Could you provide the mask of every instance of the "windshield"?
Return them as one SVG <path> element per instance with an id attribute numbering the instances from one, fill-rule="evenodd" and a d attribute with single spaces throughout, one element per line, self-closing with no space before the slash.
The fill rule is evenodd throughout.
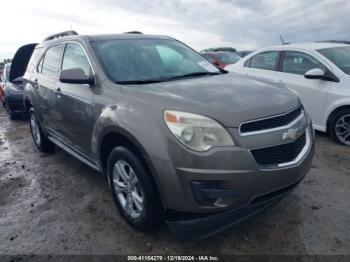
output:
<path id="1" fill-rule="evenodd" d="M 240 58 L 239 56 L 233 53 L 219 53 L 215 55 L 219 61 L 220 62 L 224 64 L 233 64 L 237 62 L 237 61 L 241 59 Z"/>
<path id="2" fill-rule="evenodd" d="M 345 46 L 341 47 L 338 47 L 328 48 L 317 50 L 319 52 L 332 62 L 338 67 L 346 74 L 350 74 L 350 46 Z"/>
<path id="3" fill-rule="evenodd" d="M 164 81 L 174 79 L 181 76 L 189 76 L 193 73 L 193 77 L 208 74 L 220 74 L 219 70 L 200 55 L 188 47 L 178 41 L 165 39 L 123 39 L 121 40 L 105 40 L 92 42 L 93 48 L 100 59 L 106 73 L 113 82 L 123 83 L 130 82 L 159 80 Z"/>

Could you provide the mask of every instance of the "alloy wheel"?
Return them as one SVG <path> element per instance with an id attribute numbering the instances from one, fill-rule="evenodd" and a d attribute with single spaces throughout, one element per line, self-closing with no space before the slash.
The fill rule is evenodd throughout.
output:
<path id="1" fill-rule="evenodd" d="M 115 164 L 113 168 L 113 186 L 118 200 L 126 214 L 134 218 L 140 217 L 144 211 L 144 199 L 142 190 L 139 182 L 135 172 L 129 163 L 124 160 L 118 160 Z"/>
<path id="2" fill-rule="evenodd" d="M 37 146 L 40 146 L 41 142 L 41 138 L 39 126 L 36 118 L 34 114 L 31 114 L 30 120 L 30 124 L 33 138 Z"/>
<path id="3" fill-rule="evenodd" d="M 342 143 L 346 145 L 350 145 L 350 114 L 347 114 L 338 119 L 335 126 L 335 132 L 337 137 Z"/>

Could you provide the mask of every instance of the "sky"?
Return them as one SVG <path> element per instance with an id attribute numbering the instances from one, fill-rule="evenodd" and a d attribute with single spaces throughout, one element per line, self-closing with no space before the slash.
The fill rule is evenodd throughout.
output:
<path id="1" fill-rule="evenodd" d="M 0 38 L 0 60 L 7 58 L 12 58 L 18 47 L 28 43 L 39 42 L 48 35 L 67 30 L 73 29 L 80 34 L 98 34 L 119 33 L 136 30 L 148 34 L 168 35 L 185 43 L 199 51 L 205 48 L 220 46 L 231 46 L 241 50 L 257 49 L 268 46 L 280 44 L 280 33 L 286 42 L 303 42 L 335 39 L 350 40 L 350 32 L 348 28 L 350 21 L 350 1 L 346 0 L 130 0 L 126 1 L 112 0 L 58 0 L 54 1 L 42 0 L 3 0 L 0 6 L 2 23 Z"/>

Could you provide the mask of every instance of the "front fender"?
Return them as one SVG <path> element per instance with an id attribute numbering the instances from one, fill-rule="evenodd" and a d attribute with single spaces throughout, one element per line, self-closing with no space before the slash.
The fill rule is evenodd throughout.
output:
<path id="1" fill-rule="evenodd" d="M 116 133 L 124 136 L 134 143 L 144 155 L 149 158 L 154 158 L 166 160 L 170 159 L 167 150 L 167 141 L 164 132 L 166 129 L 163 119 L 163 114 L 161 110 L 146 105 L 142 103 L 134 103 L 120 102 L 120 103 L 104 107 L 95 124 L 93 132 L 92 143 L 92 151 L 94 155 L 99 156 L 101 142 L 106 135 L 110 133 Z"/>
<path id="2" fill-rule="evenodd" d="M 325 112 L 322 123 L 325 128 L 327 126 L 327 122 L 329 117 L 333 111 L 340 107 L 345 106 L 350 106 L 350 97 L 347 97 L 339 99 L 328 105 L 325 111 Z"/>

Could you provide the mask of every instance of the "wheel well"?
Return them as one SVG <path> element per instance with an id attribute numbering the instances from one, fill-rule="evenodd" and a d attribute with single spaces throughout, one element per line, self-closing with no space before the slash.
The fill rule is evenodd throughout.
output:
<path id="1" fill-rule="evenodd" d="M 149 168 L 144 158 L 144 155 L 140 149 L 129 138 L 124 135 L 117 133 L 113 132 L 113 133 L 106 134 L 103 138 L 101 142 L 99 151 L 100 155 L 100 162 L 102 166 L 104 172 L 106 175 L 108 157 L 113 149 L 117 146 L 123 146 L 127 148 L 137 155 L 138 156 L 140 160 L 142 160 L 148 170 Z"/>
<path id="2" fill-rule="evenodd" d="M 346 109 L 350 109 L 350 105 L 343 105 L 345 106 L 341 106 L 333 110 L 329 116 L 327 120 L 327 132 L 329 132 L 330 124 L 333 117 L 339 112 Z"/>
<path id="3" fill-rule="evenodd" d="M 130 139 L 126 136 L 119 133 L 114 132 L 105 135 L 102 140 L 100 146 L 99 150 L 100 156 L 99 156 L 103 171 L 103 174 L 107 174 L 107 166 L 108 158 L 112 150 L 117 146 L 123 146 L 127 148 L 137 155 L 137 156 L 142 162 L 149 174 L 155 189 L 163 207 L 163 204 L 157 184 L 155 180 L 154 173 L 153 169 L 150 163 L 147 162 L 144 156 L 145 155 L 141 149 Z"/>

